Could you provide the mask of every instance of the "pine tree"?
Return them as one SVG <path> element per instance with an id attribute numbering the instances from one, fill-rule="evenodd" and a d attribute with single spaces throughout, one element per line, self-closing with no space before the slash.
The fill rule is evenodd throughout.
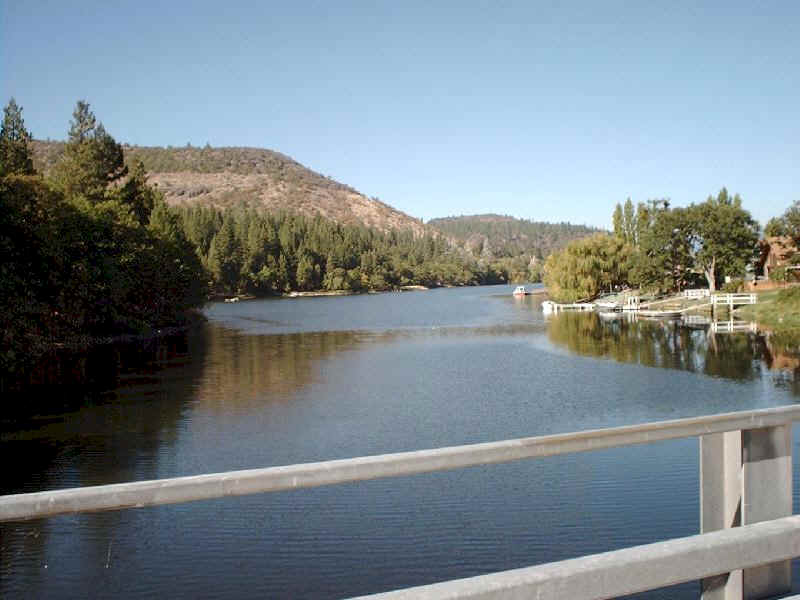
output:
<path id="1" fill-rule="evenodd" d="M 22 108 L 17 105 L 13 96 L 4 110 L 4 116 L 2 126 L 0 130 L 0 177 L 10 174 L 27 175 L 35 174 L 29 146 L 31 139 L 31 134 L 26 130 L 22 116 Z"/>
<path id="2" fill-rule="evenodd" d="M 137 219 L 141 225 L 146 225 L 150 220 L 151 213 L 156 203 L 161 197 L 160 193 L 147 183 L 147 175 L 144 165 L 141 160 L 137 160 L 132 173 L 124 185 L 119 188 L 117 194 L 118 199 L 124 204 L 130 207 Z"/>
<path id="3" fill-rule="evenodd" d="M 83 197 L 93 204 L 106 199 L 107 187 L 127 174 L 122 148 L 104 128 L 102 123 L 98 124 L 95 115 L 91 112 L 89 102 L 78 101 L 70 124 L 69 137 L 64 153 L 55 170 L 55 181 L 68 198 Z"/>

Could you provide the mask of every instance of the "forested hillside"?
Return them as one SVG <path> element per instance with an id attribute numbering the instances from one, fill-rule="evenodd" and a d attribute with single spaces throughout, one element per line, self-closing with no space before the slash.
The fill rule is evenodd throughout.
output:
<path id="1" fill-rule="evenodd" d="M 247 293 L 258 295 L 278 294 L 294 291 L 338 290 L 357 291 L 379 291 L 414 285 L 433 287 L 447 285 L 470 285 L 505 282 L 509 274 L 500 272 L 455 248 L 441 235 L 416 235 L 408 230 L 393 230 L 387 233 L 363 226 L 344 225 L 319 217 L 308 217 L 294 213 L 267 213 L 250 209 L 230 209 L 223 211 L 210 207 L 193 206 L 173 209 L 180 215 L 184 231 L 207 270 L 217 292 L 226 294 Z"/>
<path id="2" fill-rule="evenodd" d="M 430 220 L 427 224 L 456 239 L 460 245 L 471 255 L 499 270 L 508 272 L 510 279 L 517 281 L 538 281 L 541 277 L 541 269 L 543 261 L 550 253 L 567 245 L 570 241 L 591 235 L 599 230 L 581 225 L 575 225 L 568 223 L 551 223 L 537 222 L 493 214 L 451 217 Z"/>
<path id="3" fill-rule="evenodd" d="M 368 226 L 387 232 L 392 229 L 407 229 L 420 236 L 427 230 L 421 222 L 373 198 L 369 198 L 350 187 L 310 170 L 287 156 L 267 149 L 232 147 L 221 148 L 203 147 L 147 147 L 122 145 L 125 163 L 130 166 L 141 160 L 149 176 L 149 182 L 157 186 L 168 204 L 182 206 L 211 206 L 222 209 L 241 208 L 265 209 L 271 212 L 288 211 L 311 216 L 318 215 L 343 224 Z M 48 174 L 58 162 L 65 146 L 62 142 L 32 141 L 35 168 Z"/>

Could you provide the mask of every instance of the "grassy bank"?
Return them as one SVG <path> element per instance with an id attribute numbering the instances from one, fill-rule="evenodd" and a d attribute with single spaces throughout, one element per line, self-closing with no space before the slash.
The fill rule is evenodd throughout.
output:
<path id="1" fill-rule="evenodd" d="M 792 287 L 779 290 L 766 291 L 758 294 L 758 303 L 754 305 L 744 306 L 736 311 L 736 315 L 743 319 L 755 321 L 759 324 L 775 332 L 793 332 L 800 331 L 800 287 Z"/>

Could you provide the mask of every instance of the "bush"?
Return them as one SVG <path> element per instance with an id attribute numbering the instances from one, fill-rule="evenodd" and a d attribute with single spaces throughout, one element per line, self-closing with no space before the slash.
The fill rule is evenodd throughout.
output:
<path id="1" fill-rule="evenodd" d="M 769 275 L 769 280 L 774 281 L 782 282 L 786 281 L 786 268 L 783 266 L 779 266 L 770 270 Z"/>
<path id="2" fill-rule="evenodd" d="M 721 287 L 720 291 L 724 293 L 735 293 L 740 292 L 743 288 L 743 279 L 730 279 L 732 280 L 726 283 Z"/>

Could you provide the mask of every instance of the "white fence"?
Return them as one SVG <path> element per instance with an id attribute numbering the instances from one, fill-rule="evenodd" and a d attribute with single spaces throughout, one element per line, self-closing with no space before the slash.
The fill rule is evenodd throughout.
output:
<path id="1" fill-rule="evenodd" d="M 708 297 L 710 296 L 710 290 L 706 288 L 699 289 L 688 289 L 683 291 L 683 297 L 690 299 L 696 299 Z"/>
<path id="2" fill-rule="evenodd" d="M 757 304 L 757 298 L 756 294 L 716 294 L 711 296 L 712 304 L 716 305 L 721 304 L 726 304 L 731 306 L 735 305 L 752 304 Z"/>

